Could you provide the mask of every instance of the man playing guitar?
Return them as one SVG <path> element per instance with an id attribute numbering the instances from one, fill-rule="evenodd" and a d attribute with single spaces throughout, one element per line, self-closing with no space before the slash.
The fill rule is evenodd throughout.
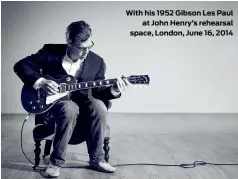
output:
<path id="1" fill-rule="evenodd" d="M 45 112 L 50 113 L 51 119 L 56 125 L 56 129 L 53 144 L 53 150 L 50 157 L 50 162 L 45 173 L 52 177 L 60 176 L 59 169 L 65 162 L 67 146 L 69 142 L 78 143 L 81 137 L 86 141 L 90 160 L 89 165 L 95 169 L 105 172 L 114 172 L 115 168 L 108 163 L 104 161 L 103 147 L 104 131 L 107 119 L 107 111 L 106 104 L 109 100 L 119 98 L 123 89 L 124 91 L 129 83 L 127 78 L 118 78 L 116 82 L 112 85 L 102 85 L 100 87 L 88 89 L 86 84 L 82 90 L 74 90 L 70 95 L 69 100 L 58 101 Z M 73 22 L 67 27 L 66 34 L 66 38 L 67 44 L 47 44 L 36 53 L 17 62 L 14 66 L 14 70 L 24 84 L 30 87 L 34 90 L 43 90 L 48 96 L 53 96 L 64 90 L 70 89 L 70 86 L 58 84 L 54 79 L 64 78 L 65 75 L 71 75 L 79 82 L 104 80 L 106 67 L 103 59 L 99 56 L 90 50 L 94 44 L 92 40 L 91 28 L 86 22 L 82 21 Z M 47 104 L 43 104 L 39 98 L 36 102 L 40 104 L 38 107 L 43 109 Z M 32 105 L 32 101 L 28 101 L 27 104 L 31 105 L 31 109 L 37 111 L 37 105 Z M 65 81 L 71 80 L 68 76 Z M 47 79 L 46 75 L 52 77 Z M 92 83 L 97 86 L 96 82 Z M 85 129 L 82 133 L 81 129 Z"/>

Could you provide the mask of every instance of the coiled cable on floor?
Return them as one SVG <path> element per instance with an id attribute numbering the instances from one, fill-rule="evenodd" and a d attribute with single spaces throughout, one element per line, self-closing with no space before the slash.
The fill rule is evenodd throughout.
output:
<path id="1" fill-rule="evenodd" d="M 190 164 L 158 164 L 154 163 L 156 164 L 148 163 L 140 163 L 128 164 L 124 164 L 112 165 L 115 166 L 119 167 L 122 166 L 136 166 L 141 165 L 156 166 L 162 166 L 173 167 L 171 166 L 175 167 L 188 168 L 195 168 L 196 166 L 203 165 L 223 165 L 238 166 L 238 164 L 234 163 L 236 164 L 230 164 L 226 163 L 228 164 L 222 163 L 212 163 L 201 161 L 196 161 Z"/>

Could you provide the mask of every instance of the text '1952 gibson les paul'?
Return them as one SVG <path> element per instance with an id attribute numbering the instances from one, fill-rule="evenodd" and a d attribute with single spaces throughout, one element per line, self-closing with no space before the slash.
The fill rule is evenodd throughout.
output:
<path id="1" fill-rule="evenodd" d="M 23 108 L 28 112 L 34 114 L 39 114 L 43 113 L 51 108 L 56 102 L 61 101 L 69 100 L 69 93 L 78 90 L 94 88 L 116 84 L 117 80 L 118 79 L 108 79 L 92 81 L 85 82 L 81 82 L 77 83 L 75 78 L 71 75 L 67 75 L 63 77 L 59 79 L 54 79 L 49 76 L 45 76 L 45 79 L 52 80 L 59 84 L 59 93 L 51 95 L 48 95 L 44 90 L 40 89 L 36 90 L 31 86 L 25 84 L 22 89 L 21 96 L 21 100 Z M 128 81 L 132 84 L 148 85 L 150 81 L 150 79 L 148 75 L 132 75 L 128 77 L 126 77 Z"/>

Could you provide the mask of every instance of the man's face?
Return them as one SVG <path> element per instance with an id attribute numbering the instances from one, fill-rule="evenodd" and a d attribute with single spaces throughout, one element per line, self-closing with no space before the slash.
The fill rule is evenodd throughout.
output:
<path id="1" fill-rule="evenodd" d="M 89 51 L 92 47 L 94 45 L 92 39 L 90 38 L 86 40 L 87 41 L 82 42 L 78 40 L 76 40 L 70 44 L 71 49 L 73 54 L 78 56 L 81 60 L 84 60 L 87 56 L 89 52 Z"/>

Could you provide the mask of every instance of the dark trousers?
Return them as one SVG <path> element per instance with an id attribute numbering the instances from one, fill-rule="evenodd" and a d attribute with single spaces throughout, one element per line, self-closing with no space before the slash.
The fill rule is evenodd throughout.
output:
<path id="1" fill-rule="evenodd" d="M 81 142 L 86 141 L 89 156 L 91 160 L 96 161 L 100 161 L 104 159 L 103 145 L 104 137 L 104 132 L 106 127 L 107 119 L 107 109 L 104 103 L 100 100 L 91 97 L 83 103 L 79 105 L 72 101 L 62 101 L 57 103 L 52 107 L 50 112 L 52 116 L 49 121 L 54 123 L 56 128 L 55 136 L 53 142 L 53 150 L 50 157 L 51 163 L 58 166 L 62 166 L 64 164 L 66 157 L 66 153 L 67 147 L 70 141 L 77 140 L 77 144 Z"/>

